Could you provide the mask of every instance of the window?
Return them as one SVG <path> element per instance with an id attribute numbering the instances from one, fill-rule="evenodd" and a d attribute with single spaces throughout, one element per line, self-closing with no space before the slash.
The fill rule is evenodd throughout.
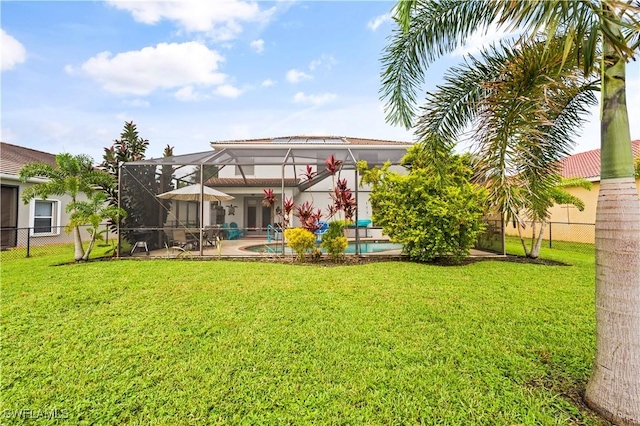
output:
<path id="1" fill-rule="evenodd" d="M 254 169 L 254 165 L 244 165 L 240 166 L 236 166 L 235 169 L 235 175 L 237 176 L 242 176 L 241 169 L 245 176 L 253 176 L 255 173 Z"/>
<path id="2" fill-rule="evenodd" d="M 60 203 L 58 200 L 32 200 L 31 219 L 32 235 L 36 236 L 41 235 L 56 235 L 60 233 L 59 227 Z"/>

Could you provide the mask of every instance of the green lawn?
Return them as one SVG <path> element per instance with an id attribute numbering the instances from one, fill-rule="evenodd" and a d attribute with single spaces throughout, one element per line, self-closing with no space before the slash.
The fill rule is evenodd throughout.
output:
<path id="1" fill-rule="evenodd" d="M 70 254 L 2 262 L 1 405 L 4 424 L 22 423 L 15 410 L 32 410 L 32 415 L 68 417 L 68 421 L 39 419 L 38 424 L 375 424 L 524 424 L 529 425 L 604 424 L 571 402 L 587 381 L 594 352 L 594 256 L 547 251 L 543 256 L 569 262 L 574 266 L 551 266 L 489 261 L 460 266 L 439 266 L 397 262 L 332 267 L 225 261 L 125 260 L 49 266 L 68 259 Z"/>

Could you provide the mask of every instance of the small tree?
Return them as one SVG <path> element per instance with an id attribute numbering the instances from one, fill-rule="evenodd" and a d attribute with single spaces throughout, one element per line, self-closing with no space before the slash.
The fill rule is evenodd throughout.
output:
<path id="1" fill-rule="evenodd" d="M 107 203 L 107 196 L 105 192 L 98 192 L 91 196 L 88 201 L 76 201 L 68 204 L 66 208 L 67 212 L 72 212 L 69 222 L 65 228 L 66 232 L 71 232 L 72 230 L 85 225 L 91 225 L 87 229 L 90 235 L 90 239 L 89 244 L 82 258 L 84 261 L 88 260 L 96 240 L 100 238 L 99 227 L 102 222 L 107 219 L 116 221 L 127 215 L 123 209 L 112 206 Z"/>
<path id="2" fill-rule="evenodd" d="M 579 187 L 590 190 L 592 185 L 588 180 L 580 178 L 563 179 L 558 175 L 552 175 L 545 179 L 549 179 L 550 183 L 545 184 L 543 189 L 537 192 L 536 197 L 527 197 L 526 194 L 520 198 L 527 201 L 527 205 L 523 207 L 524 216 L 517 214 L 514 223 L 517 229 L 526 257 L 535 259 L 539 257 L 542 240 L 549 215 L 548 209 L 555 204 L 566 204 L 575 206 L 580 211 L 584 211 L 584 204 L 582 200 L 566 191 L 564 188 L 571 187 Z M 526 238 L 522 232 L 526 227 L 524 218 L 531 220 L 531 236 L 530 249 L 526 243 Z M 518 190 L 527 192 L 528 188 L 519 188 Z"/>
<path id="3" fill-rule="evenodd" d="M 57 166 L 38 162 L 26 164 L 20 170 L 19 175 L 22 182 L 34 177 L 47 178 L 46 182 L 37 183 L 25 189 L 22 194 L 22 199 L 25 204 L 35 198 L 45 199 L 52 195 L 69 195 L 71 199 L 71 205 L 75 204 L 80 193 L 90 196 L 97 190 L 101 188 L 110 188 L 113 184 L 113 179 L 109 174 L 94 168 L 92 158 L 84 154 L 76 155 L 66 153 L 56 155 L 55 159 Z M 74 257 L 76 261 L 82 260 L 85 254 L 79 227 L 73 226 L 75 253 Z"/>
<path id="4" fill-rule="evenodd" d="M 359 168 L 362 174 L 362 183 L 372 184 L 373 188 L 370 197 L 374 220 L 393 241 L 403 244 L 403 250 L 413 260 L 430 261 L 439 256 L 452 256 L 456 262 L 468 254 L 484 227 L 482 220 L 484 212 L 485 193 L 483 189 L 467 181 L 472 174 L 468 156 L 450 156 L 443 174 L 436 173 L 421 156 L 423 152 L 417 147 L 412 147 L 405 159 L 405 165 L 411 168 L 409 174 L 405 175 L 389 171 L 389 162 L 381 168 L 367 169 L 366 163 L 360 163 Z"/>
<path id="5" fill-rule="evenodd" d="M 107 190 L 109 205 L 116 206 L 120 205 L 128 214 L 121 224 L 122 237 L 132 243 L 135 239 L 132 229 L 147 227 L 162 227 L 166 221 L 171 205 L 171 200 L 158 200 L 156 195 L 173 189 L 171 182 L 173 178 L 173 165 L 163 165 L 158 171 L 156 166 L 138 166 L 127 168 L 127 174 L 120 179 L 120 164 L 127 162 L 144 160 L 149 141 L 140 136 L 134 122 L 125 122 L 124 128 L 119 140 L 115 140 L 112 146 L 104 149 L 103 161 L 101 167 L 114 176 L 116 183 Z M 173 155 L 173 147 L 167 145 L 162 153 L 165 157 Z M 153 245 L 160 246 L 160 237 Z M 112 230 L 117 228 L 117 224 L 111 223 Z M 159 204 L 161 208 L 150 208 Z M 119 180 L 122 187 L 118 187 Z"/>

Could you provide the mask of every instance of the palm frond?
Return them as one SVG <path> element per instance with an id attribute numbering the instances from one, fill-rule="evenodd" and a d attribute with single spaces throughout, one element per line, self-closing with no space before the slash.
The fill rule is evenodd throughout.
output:
<path id="1" fill-rule="evenodd" d="M 510 219 L 514 219 L 525 210 L 529 216 L 544 217 L 549 205 L 548 194 L 557 182 L 550 177 L 555 173 L 557 161 L 572 149 L 574 134 L 588 113 L 588 107 L 596 104 L 597 100 L 592 90 L 597 77 L 585 78 L 578 68 L 575 55 L 565 56 L 566 38 L 556 38 L 552 42 L 534 41 L 511 46 L 490 47 L 478 57 L 469 56 L 463 65 L 451 69 L 445 77 L 445 84 L 438 86 L 438 90 L 428 94 L 418 122 L 416 134 L 433 147 L 436 152 L 455 144 L 460 134 L 470 125 L 474 130 L 474 153 L 476 178 L 484 183 L 496 205 Z"/>
<path id="2" fill-rule="evenodd" d="M 416 111 L 416 99 L 418 90 L 424 82 L 424 73 L 433 61 L 452 51 L 478 28 L 487 27 L 495 20 L 494 5 L 490 2 L 444 0 L 439 2 L 425 1 L 400 2 L 396 8 L 395 20 L 398 26 L 393 32 L 390 44 L 385 48 L 382 58 L 382 76 L 381 99 L 386 100 L 385 111 L 389 122 L 403 125 L 408 128 L 412 127 L 413 121 Z"/>

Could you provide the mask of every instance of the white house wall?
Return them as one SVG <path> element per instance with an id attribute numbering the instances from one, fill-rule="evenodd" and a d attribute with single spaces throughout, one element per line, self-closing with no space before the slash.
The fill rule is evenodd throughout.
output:
<path id="1" fill-rule="evenodd" d="M 47 200 L 59 202 L 57 210 L 57 219 L 54 224 L 59 226 L 54 234 L 31 234 L 29 244 L 33 246 L 55 244 L 68 243 L 73 241 L 73 237 L 65 232 L 63 227 L 67 225 L 70 219 L 70 214 L 66 212 L 66 206 L 72 201 L 69 195 L 52 195 Z M 33 185 L 33 183 L 22 183 L 17 176 L 13 177 L 4 175 L 0 181 L 2 185 L 18 187 L 17 225 L 18 231 L 17 243 L 16 247 L 25 247 L 27 243 L 27 229 L 33 226 L 32 220 L 33 200 L 26 204 L 22 203 L 22 195 L 25 189 Z M 81 234 L 83 239 L 87 240 L 90 236 L 84 229 Z M 80 194 L 77 200 L 82 201 L 88 200 L 84 194 Z M 114 236 L 110 235 L 110 239 Z"/>

